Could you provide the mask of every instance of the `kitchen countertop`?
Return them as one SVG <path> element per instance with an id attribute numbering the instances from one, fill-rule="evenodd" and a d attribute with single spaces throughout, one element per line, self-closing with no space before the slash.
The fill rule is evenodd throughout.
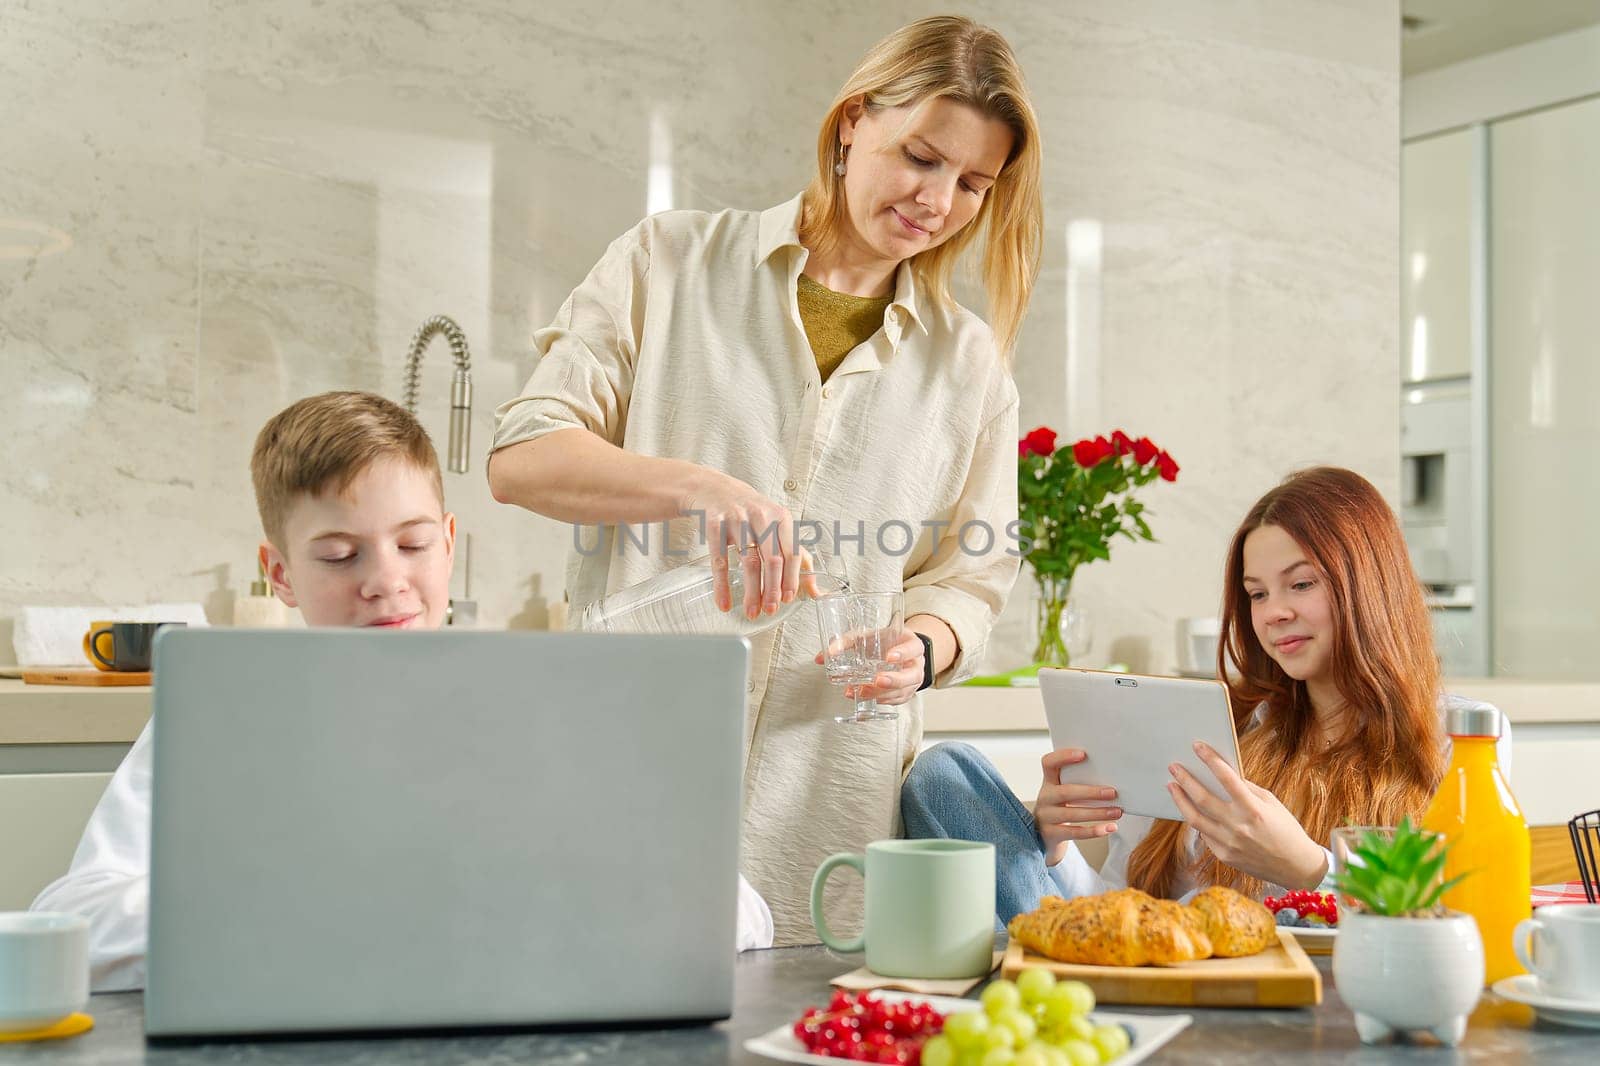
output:
<path id="1" fill-rule="evenodd" d="M 0 744 L 132 743 L 150 715 L 150 687 L 80 687 L 28 685 L 17 679 L 0 679 Z M 1044 732 L 1046 728 L 1039 689 L 965 686 L 924 693 L 925 731 L 930 734 L 1011 733 Z M 1494 678 L 1486 679 L 1446 679 L 1446 691 L 1491 702 L 1503 710 L 1513 724 L 1569 724 L 1600 723 L 1600 683 L 1540 682 Z"/>
<path id="2" fill-rule="evenodd" d="M 1039 688 L 960 686 L 924 693 L 924 726 L 927 733 L 978 733 L 1045 732 L 1047 728 Z M 1499 678 L 1447 678 L 1443 683 L 1446 692 L 1489 702 L 1502 710 L 1514 725 L 1600 723 L 1600 684 L 1577 682 L 1544 682 Z"/>
<path id="3" fill-rule="evenodd" d="M 0 744 L 45 744 L 132 743 L 151 714 L 151 688 L 147 686 L 113 687 L 87 687 L 25 684 L 21 679 L 0 678 Z"/>
<path id="4" fill-rule="evenodd" d="M 142 996 L 136 993 L 93 997 L 90 1008 L 98 1023 L 92 1032 L 69 1041 L 11 1046 L 3 1055 L 9 1061 L 104 1065 L 130 1063 L 316 1063 L 339 1066 L 402 1062 L 485 1064 L 554 1062 L 596 1064 L 770 1063 L 743 1050 L 742 1041 L 793 1020 L 806 1005 L 826 1000 L 829 978 L 859 965 L 860 956 L 839 956 L 819 946 L 746 953 L 737 961 L 734 1017 L 713 1027 L 621 1032 L 418 1037 L 225 1044 L 146 1048 L 142 1030 Z M 1329 977 L 1329 958 L 1315 960 L 1324 975 L 1325 1002 L 1313 1009 L 1192 1009 L 1195 1021 L 1154 1057 L 1160 1064 L 1394 1063 L 1537 1062 L 1544 1066 L 1591 1063 L 1600 1058 L 1600 1033 L 1537 1023 L 1530 1009 L 1489 996 L 1474 1015 L 1463 1045 L 1453 1051 L 1427 1043 L 1363 1047 Z"/>

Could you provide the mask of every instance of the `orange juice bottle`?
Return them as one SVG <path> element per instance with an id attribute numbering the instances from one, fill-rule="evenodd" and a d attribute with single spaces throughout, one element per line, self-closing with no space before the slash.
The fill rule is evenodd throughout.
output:
<path id="1" fill-rule="evenodd" d="M 1451 845 L 1443 876 L 1448 879 L 1470 871 L 1469 876 L 1442 895 L 1444 906 L 1473 915 L 1482 936 L 1488 983 L 1525 972 L 1512 951 L 1512 933 L 1518 922 L 1531 916 L 1531 843 L 1526 821 L 1498 763 L 1496 744 L 1502 726 L 1500 712 L 1490 706 L 1452 707 L 1447 714 L 1447 732 L 1451 735 L 1453 749 L 1449 766 L 1422 822 L 1425 829 L 1441 833 Z"/>

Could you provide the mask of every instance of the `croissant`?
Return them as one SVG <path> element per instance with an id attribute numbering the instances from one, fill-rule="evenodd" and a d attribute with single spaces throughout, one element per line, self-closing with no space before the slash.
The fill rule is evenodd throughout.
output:
<path id="1" fill-rule="evenodd" d="M 1263 905 L 1229 888 L 1218 886 L 1199 892 L 1189 906 L 1155 898 L 1135 888 L 1067 900 L 1052 896 L 1044 897 L 1035 911 L 1018 915 L 1007 925 L 1011 937 L 1032 951 L 1062 962 L 1111 966 L 1164 965 L 1213 957 L 1235 957 L 1254 954 L 1277 942 L 1275 920 Z"/>
<path id="2" fill-rule="evenodd" d="M 1036 911 L 1016 916 L 1007 926 L 1011 937 L 1037 953 L 1065 962 L 1111 966 L 1134 966 L 1183 962 L 1208 957 L 1212 950 L 1200 923 L 1180 913 L 1186 909 L 1171 901 L 1157 900 L 1138 889 L 1128 889 L 1070 900 L 1047 896 Z"/>
<path id="3" fill-rule="evenodd" d="M 1214 886 L 1197 893 L 1185 910 L 1200 915 L 1215 955 L 1222 957 L 1235 957 L 1251 955 L 1264 950 L 1278 940 L 1274 916 L 1264 905 L 1229 888 Z"/>

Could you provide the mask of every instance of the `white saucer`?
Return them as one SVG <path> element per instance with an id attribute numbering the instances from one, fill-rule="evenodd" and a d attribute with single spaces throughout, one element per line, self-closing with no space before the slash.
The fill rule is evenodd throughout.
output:
<path id="1" fill-rule="evenodd" d="M 1339 930 L 1337 926 L 1321 926 L 1299 927 L 1284 927 L 1292 934 L 1303 949 L 1312 954 L 1331 954 Z"/>
<path id="2" fill-rule="evenodd" d="M 1545 1019 L 1558 1024 L 1600 1030 L 1600 1000 L 1576 1000 L 1551 997 L 1538 990 L 1538 978 L 1530 974 L 1522 974 L 1498 980 L 1491 986 L 1494 992 L 1506 999 L 1531 1006 Z"/>

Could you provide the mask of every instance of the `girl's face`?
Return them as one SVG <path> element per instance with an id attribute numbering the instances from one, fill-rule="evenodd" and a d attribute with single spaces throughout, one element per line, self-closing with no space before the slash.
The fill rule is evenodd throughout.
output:
<path id="1" fill-rule="evenodd" d="M 1266 524 L 1247 534 L 1243 547 L 1243 588 L 1250 602 L 1253 632 L 1264 650 L 1293 679 L 1304 682 L 1325 680 L 1332 653 L 1334 618 L 1325 578 L 1310 561 L 1302 546 L 1280 527 Z"/>
<path id="2" fill-rule="evenodd" d="M 936 97 L 917 105 L 867 111 L 858 101 L 848 105 L 840 124 L 839 138 L 848 149 L 844 186 L 847 214 L 856 244 L 878 259 L 896 264 L 948 240 L 974 218 L 1011 151 L 1013 137 L 1009 127 L 997 119 L 985 117 L 972 107 Z"/>

